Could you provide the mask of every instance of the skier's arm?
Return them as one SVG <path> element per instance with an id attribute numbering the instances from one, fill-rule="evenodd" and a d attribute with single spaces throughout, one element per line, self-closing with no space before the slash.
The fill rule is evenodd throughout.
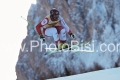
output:
<path id="1" fill-rule="evenodd" d="M 63 18 L 60 16 L 59 15 L 60 21 L 60 22 L 67 32 L 70 36 L 70 37 L 74 39 L 75 37 L 75 36 L 72 32 L 68 26 L 65 22 Z"/>
<path id="2" fill-rule="evenodd" d="M 63 18 L 60 16 L 59 15 L 60 21 L 60 22 L 65 29 L 68 33 L 68 34 L 72 33 L 72 32 L 68 26 L 65 22 Z"/>
<path id="3" fill-rule="evenodd" d="M 37 25 L 35 28 L 37 33 L 40 35 L 42 34 L 41 27 L 47 24 L 48 23 L 48 19 L 46 18 L 43 20 L 38 24 Z"/>

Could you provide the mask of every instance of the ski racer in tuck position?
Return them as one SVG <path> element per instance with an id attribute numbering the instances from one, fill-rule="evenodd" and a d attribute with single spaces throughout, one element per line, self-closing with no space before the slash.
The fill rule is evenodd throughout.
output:
<path id="1" fill-rule="evenodd" d="M 45 41 L 45 37 L 43 36 L 49 36 L 47 37 L 52 36 L 56 44 L 56 46 L 59 50 L 63 49 L 68 48 L 68 44 L 66 42 L 66 34 L 67 32 L 70 36 L 70 37 L 74 39 L 75 37 L 75 36 L 72 32 L 68 26 L 65 22 L 63 18 L 60 16 L 59 11 L 55 8 L 54 8 L 50 10 L 50 15 L 48 15 L 40 22 L 39 22 L 35 28 L 36 31 L 39 35 L 41 40 L 42 38 L 42 41 Z M 44 29 L 41 29 L 42 28 Z"/>

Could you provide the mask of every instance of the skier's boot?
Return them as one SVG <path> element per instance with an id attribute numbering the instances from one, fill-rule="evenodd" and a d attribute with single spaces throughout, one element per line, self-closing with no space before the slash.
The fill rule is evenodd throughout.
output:
<path id="1" fill-rule="evenodd" d="M 63 43 L 62 47 L 63 49 L 67 49 L 71 50 L 71 48 L 69 44 L 67 43 Z"/>
<path id="2" fill-rule="evenodd" d="M 62 50 L 62 46 L 63 44 L 64 43 L 60 42 L 56 45 L 58 49 L 58 50 Z"/>
<path id="3" fill-rule="evenodd" d="M 67 49 L 69 48 L 70 51 L 70 47 L 66 42 L 62 43 L 64 42 L 59 42 L 57 46 L 58 50 Z"/>

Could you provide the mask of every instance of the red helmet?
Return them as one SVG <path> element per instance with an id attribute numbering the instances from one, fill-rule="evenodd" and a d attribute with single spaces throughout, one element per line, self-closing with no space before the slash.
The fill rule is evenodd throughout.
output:
<path id="1" fill-rule="evenodd" d="M 52 8 L 50 11 L 50 15 L 52 20 L 58 20 L 59 16 L 59 12 L 56 8 Z"/>

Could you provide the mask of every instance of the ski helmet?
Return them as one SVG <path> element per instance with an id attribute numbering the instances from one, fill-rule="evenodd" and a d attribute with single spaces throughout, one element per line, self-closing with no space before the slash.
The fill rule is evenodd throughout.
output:
<path id="1" fill-rule="evenodd" d="M 50 15 L 53 21 L 54 20 L 58 20 L 59 16 L 59 12 L 56 8 L 52 8 L 50 11 Z"/>

